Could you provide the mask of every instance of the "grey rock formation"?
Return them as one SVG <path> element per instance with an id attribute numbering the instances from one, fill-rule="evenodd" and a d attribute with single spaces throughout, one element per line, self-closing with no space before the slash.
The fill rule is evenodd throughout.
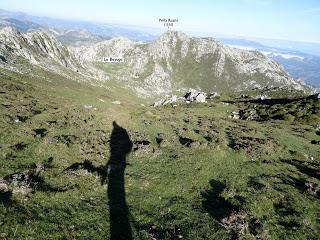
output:
<path id="1" fill-rule="evenodd" d="M 206 102 L 207 94 L 203 92 L 198 90 L 193 89 L 189 89 L 189 90 L 185 95 L 184 97 L 187 102 L 198 102 L 202 103 Z"/>

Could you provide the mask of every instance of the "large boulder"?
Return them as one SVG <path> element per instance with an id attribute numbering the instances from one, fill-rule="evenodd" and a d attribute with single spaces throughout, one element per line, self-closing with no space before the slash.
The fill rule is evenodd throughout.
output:
<path id="1" fill-rule="evenodd" d="M 186 101 L 191 102 L 198 102 L 202 103 L 206 102 L 207 97 L 206 93 L 203 92 L 198 90 L 193 89 L 189 89 L 189 91 L 185 94 L 184 99 L 185 97 Z"/>
<path id="2" fill-rule="evenodd" d="M 172 97 L 166 96 L 152 105 L 155 107 L 157 107 L 169 104 L 182 103 L 184 102 L 189 103 L 194 102 L 205 103 L 208 98 L 206 93 L 201 91 L 202 90 L 189 89 L 185 94 L 183 97 L 177 97 L 176 95 L 170 96 Z M 211 97 L 213 98 L 219 96 L 219 94 L 214 92 L 210 94 L 210 99 Z"/>

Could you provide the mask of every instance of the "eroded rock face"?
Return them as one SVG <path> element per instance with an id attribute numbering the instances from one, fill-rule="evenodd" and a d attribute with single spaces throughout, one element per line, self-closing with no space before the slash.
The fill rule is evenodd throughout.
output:
<path id="1" fill-rule="evenodd" d="M 2 58 L 3 62 L 13 63 L 17 57 L 21 57 L 29 61 L 31 64 L 40 66 L 51 70 L 55 72 L 60 72 L 58 67 L 65 67 L 75 71 L 79 65 L 77 64 L 76 60 L 73 55 L 69 52 L 67 48 L 60 43 L 53 35 L 48 32 L 42 31 L 36 31 L 25 33 L 21 33 L 10 27 L 7 27 L 0 30 L 0 49 L 3 54 Z"/>

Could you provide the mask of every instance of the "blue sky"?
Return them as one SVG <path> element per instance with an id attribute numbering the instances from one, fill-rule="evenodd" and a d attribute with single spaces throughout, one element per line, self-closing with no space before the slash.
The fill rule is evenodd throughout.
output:
<path id="1" fill-rule="evenodd" d="M 24 12 L 35 15 L 59 17 L 61 18 L 91 20 L 95 21 L 146 26 L 157 27 L 162 27 L 157 20 L 162 17 L 179 18 L 179 23 L 175 28 L 176 30 L 205 32 L 219 35 L 223 34 L 230 35 L 252 37 L 283 39 L 301 41 L 320 42 L 320 0 L 192 0 L 99 0 L 1 0 L 0 4 L 0 8 L 8 10 L 15 10 Z"/>

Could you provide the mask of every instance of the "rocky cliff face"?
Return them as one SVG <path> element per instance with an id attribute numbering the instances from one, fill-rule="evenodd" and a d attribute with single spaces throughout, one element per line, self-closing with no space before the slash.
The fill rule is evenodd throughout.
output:
<path id="1" fill-rule="evenodd" d="M 304 89 L 304 86 L 290 77 L 288 75 L 280 65 L 256 51 L 247 51 L 226 46 L 212 38 L 190 38 L 186 35 L 180 32 L 167 32 L 154 42 L 148 43 L 135 43 L 123 38 L 114 39 L 102 42 L 89 47 L 74 48 L 74 52 L 83 63 L 100 63 L 104 56 L 124 57 L 125 62 L 121 67 L 104 65 L 100 67 L 116 74 L 113 77 L 124 81 L 133 87 L 142 94 L 146 95 L 167 93 L 176 89 L 190 87 L 203 89 L 208 91 L 215 90 L 221 91 L 234 90 L 240 90 L 267 86 L 272 87 L 282 87 L 286 86 L 293 89 L 300 90 Z M 115 68 L 119 69 L 114 73 Z"/>
<path id="2" fill-rule="evenodd" d="M 170 31 L 166 33 L 154 42 L 148 43 L 133 42 L 125 38 L 120 37 L 86 46 L 66 48 L 48 32 L 39 31 L 22 34 L 11 28 L 5 28 L 0 31 L 0 65 L 5 66 L 15 66 L 18 59 L 23 59 L 33 64 L 58 72 L 67 69 L 71 70 L 75 73 L 79 72 L 88 77 L 103 81 L 112 79 L 134 89 L 142 96 L 149 96 L 169 94 L 176 90 L 190 88 L 199 88 L 208 92 L 213 91 L 223 92 L 266 87 L 284 87 L 297 90 L 305 90 L 307 87 L 291 78 L 280 65 L 261 54 L 255 51 L 247 51 L 226 46 L 212 38 L 191 38 L 183 33 Z M 103 57 L 124 58 L 124 63 L 103 63 Z"/>
<path id="3" fill-rule="evenodd" d="M 76 60 L 66 47 L 64 46 L 50 34 L 43 31 L 35 31 L 22 34 L 11 27 L 0 29 L 0 54 L 3 58 L 0 64 L 4 67 L 15 67 L 20 64 L 23 64 L 25 59 L 29 63 L 35 65 L 51 70 L 60 72 L 61 68 L 68 68 L 75 71 L 79 65 Z"/>

